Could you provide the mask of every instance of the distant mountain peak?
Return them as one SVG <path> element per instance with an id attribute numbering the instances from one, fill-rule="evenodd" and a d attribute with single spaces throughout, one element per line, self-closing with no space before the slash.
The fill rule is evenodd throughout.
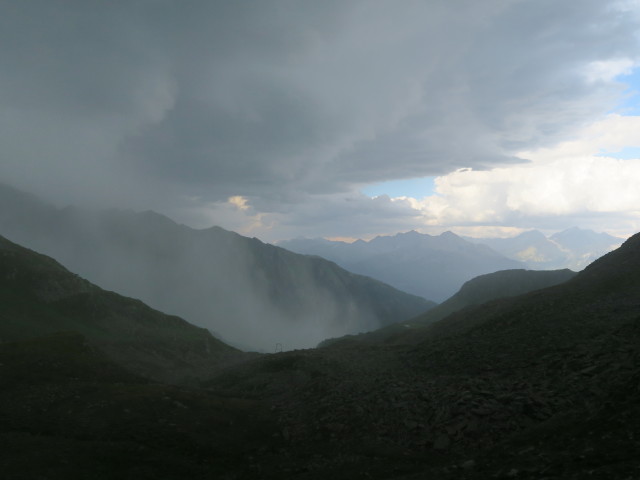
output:
<path id="1" fill-rule="evenodd" d="M 415 230 L 411 230 L 403 233 L 399 233 L 395 236 L 417 237 L 424 235 Z"/>
<path id="2" fill-rule="evenodd" d="M 444 300 L 457 291 L 464 282 L 478 275 L 511 268 L 523 268 L 524 264 L 507 258 L 486 246 L 472 243 L 450 231 L 434 236 L 412 230 L 391 236 L 378 236 L 368 242 L 360 240 L 351 244 L 342 244 L 336 242 L 323 246 L 310 242 L 282 242 L 282 246 L 299 253 L 321 256 L 335 262 L 348 270 L 375 278 L 392 285 L 401 290 L 437 301 Z"/>
<path id="3" fill-rule="evenodd" d="M 531 239 L 542 240 L 546 240 L 547 238 L 543 233 L 536 229 L 532 229 L 534 230 L 528 230 L 519 234 L 517 237 Z"/>
<path id="4" fill-rule="evenodd" d="M 557 269 L 568 268 L 578 271 L 599 257 L 605 254 L 622 243 L 622 239 L 604 233 L 600 233 L 574 226 L 548 237 L 538 230 L 528 230 L 514 237 L 500 238 L 466 238 L 472 242 L 486 245 L 509 258 L 520 260 L 530 269 Z"/>

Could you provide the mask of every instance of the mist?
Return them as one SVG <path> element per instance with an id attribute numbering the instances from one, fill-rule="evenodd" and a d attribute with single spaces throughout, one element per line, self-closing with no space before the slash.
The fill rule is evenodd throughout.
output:
<path id="1" fill-rule="evenodd" d="M 166 217 L 151 211 L 140 213 L 122 210 L 90 210 L 71 207 L 60 209 L 9 187 L 1 187 L 0 192 L 0 229 L 11 240 L 53 257 L 69 269 L 103 288 L 143 300 L 151 306 L 166 313 L 178 315 L 195 324 L 206 328 L 223 341 L 245 350 L 273 351 L 278 343 L 286 350 L 313 347 L 326 338 L 368 331 L 422 312 L 430 306 L 424 299 L 403 293 L 374 280 L 354 275 L 323 259 L 300 255 L 215 227 L 198 231 L 176 223 Z"/>

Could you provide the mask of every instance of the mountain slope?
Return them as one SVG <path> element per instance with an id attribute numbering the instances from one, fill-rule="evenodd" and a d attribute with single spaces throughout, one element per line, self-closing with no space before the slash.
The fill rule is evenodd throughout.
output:
<path id="1" fill-rule="evenodd" d="M 374 345 L 351 344 L 340 348 L 317 349 L 264 357 L 225 370 L 211 379 L 210 385 L 232 393 L 259 392 L 263 398 L 272 399 L 290 443 L 288 447 L 295 468 L 322 455 L 324 477 L 349 478 L 356 472 L 365 472 L 375 478 L 428 478 L 451 479 L 521 478 L 530 479 L 635 478 L 640 470 L 640 439 L 640 233 L 571 279 L 553 287 L 459 311 L 421 331 L 406 336 L 404 344 Z M 299 478 L 323 478 L 303 474 Z"/>
<path id="2" fill-rule="evenodd" d="M 569 268 L 575 270 L 581 270 L 591 262 L 620 245 L 624 240 L 604 233 L 598 233 L 588 230 L 573 227 L 547 237 L 539 231 L 535 230 L 527 231 L 510 238 L 473 238 L 465 237 L 471 242 L 486 245 L 508 257 L 522 262 L 532 269 L 554 269 Z"/>
<path id="3" fill-rule="evenodd" d="M 527 270 L 505 270 L 479 276 L 465 283 L 457 293 L 445 301 L 424 314 L 417 317 L 412 321 L 428 324 L 442 319 L 451 314 L 464 308 L 475 306 L 500 298 L 511 297 L 542 289 L 563 283 L 574 277 L 576 273 L 567 269 L 562 270 L 539 271 Z"/>
<path id="4" fill-rule="evenodd" d="M 204 230 L 194 230 L 153 212 L 137 213 L 122 211 L 87 212 L 73 208 L 56 209 L 25 194 L 3 186 L 0 190 L 0 232 L 12 240 L 52 256 L 79 274 L 102 287 L 140 299 L 163 311 L 179 315 L 196 324 L 210 329 L 215 335 L 244 348 L 272 351 L 278 343 L 287 349 L 313 346 L 324 338 L 374 329 L 387 324 L 407 319 L 429 309 L 433 304 L 423 299 L 397 290 L 372 279 L 349 273 L 331 262 L 297 254 L 215 227 Z"/>
<path id="5" fill-rule="evenodd" d="M 462 310 L 412 336 L 403 344 L 303 350 L 260 356 L 213 370 L 204 390 L 154 384 L 121 369 L 76 333 L 0 344 L 0 465 L 10 478 L 185 478 L 288 478 L 304 480 L 366 478 L 406 480 L 424 478 L 482 480 L 490 477 L 558 480 L 590 478 L 619 479 L 635 478 L 640 470 L 640 316 L 640 234 L 571 279 L 556 286 Z M 76 318 L 57 310 L 59 301 L 85 292 L 87 284 L 49 259 L 4 242 L 8 268 L 2 270 L 2 325 L 22 314 L 23 331 L 67 318 L 72 325 L 85 323 L 98 340 L 104 340 L 104 327 L 86 310 Z M 170 343 L 162 329 L 154 343 Z M 116 338 L 118 322 L 108 322 L 116 331 L 106 330 Z M 135 314 L 122 324 L 138 323 Z"/>
<path id="6" fill-rule="evenodd" d="M 479 276 L 465 283 L 457 293 L 442 303 L 409 321 L 384 327 L 380 329 L 355 336 L 351 335 L 335 339 L 328 339 L 322 342 L 319 347 L 347 345 L 351 342 L 356 342 L 370 344 L 378 344 L 401 343 L 412 337 L 416 337 L 416 333 L 427 326 L 465 308 L 470 308 L 497 299 L 511 297 L 553 286 L 567 281 L 575 276 L 575 272 L 566 269 L 553 271 L 507 270 Z"/>
<path id="7" fill-rule="evenodd" d="M 566 348 L 579 338 L 588 338 L 620 327 L 637 319 L 640 306 L 640 234 L 635 234 L 619 248 L 598 259 L 570 280 L 555 287 L 520 296 L 487 303 L 474 309 L 456 312 L 445 319 L 430 326 L 419 337 L 426 342 L 436 342 L 443 338 L 464 338 L 466 342 L 480 341 L 476 346 L 469 346 L 470 351 L 486 348 L 496 354 L 500 351 L 513 357 L 511 361 L 520 358 L 524 362 L 546 350 Z"/>
<path id="8" fill-rule="evenodd" d="M 296 252 L 321 256 L 337 263 L 349 270 L 376 278 L 400 289 L 436 301 L 443 301 L 457 291 L 464 282 L 476 276 L 497 271 L 523 267 L 521 263 L 508 259 L 483 245 L 471 243 L 450 232 L 446 232 L 438 236 L 426 235 L 413 231 L 392 236 L 379 236 L 367 242 L 361 240 L 351 244 L 321 240 L 308 240 L 298 239 L 280 243 L 279 245 Z"/>
<path id="9" fill-rule="evenodd" d="M 30 339 L 62 332 L 78 332 L 128 370 L 154 378 L 175 379 L 187 372 L 191 376 L 199 369 L 213 367 L 240 357 L 241 353 L 213 337 L 206 329 L 195 327 L 178 317 L 166 315 L 150 308 L 140 301 L 106 291 L 68 271 L 54 260 L 19 246 L 0 236 L 0 339 L 5 342 Z"/>

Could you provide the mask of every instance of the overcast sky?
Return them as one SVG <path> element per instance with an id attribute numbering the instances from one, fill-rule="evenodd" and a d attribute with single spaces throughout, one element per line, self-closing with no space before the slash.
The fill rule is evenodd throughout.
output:
<path id="1" fill-rule="evenodd" d="M 301 236 L 364 237 L 414 229 L 433 234 L 447 229 L 480 235 L 512 233 L 526 228 L 557 230 L 575 225 L 626 236 L 640 229 L 640 74 L 640 2 L 591 0 L 179 0 L 79 1 L 63 0 L 0 0 L 0 180 L 61 204 L 153 209 L 194 227 L 218 225 L 269 241 Z"/>

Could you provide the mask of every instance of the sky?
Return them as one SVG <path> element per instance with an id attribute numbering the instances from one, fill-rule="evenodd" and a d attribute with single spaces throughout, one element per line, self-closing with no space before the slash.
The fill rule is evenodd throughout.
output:
<path id="1" fill-rule="evenodd" d="M 449 230 L 475 236 L 511 235 L 530 228 L 553 231 L 575 226 L 627 236 L 640 230 L 640 1 L 564 0 L 328 0 L 321 2 L 309 0 L 134 0 L 123 2 L 100 0 L 0 0 L 0 180 L 58 204 L 155 210 L 197 229 L 217 225 L 271 242 L 295 237 L 364 238 L 410 230 L 433 233 Z"/>

